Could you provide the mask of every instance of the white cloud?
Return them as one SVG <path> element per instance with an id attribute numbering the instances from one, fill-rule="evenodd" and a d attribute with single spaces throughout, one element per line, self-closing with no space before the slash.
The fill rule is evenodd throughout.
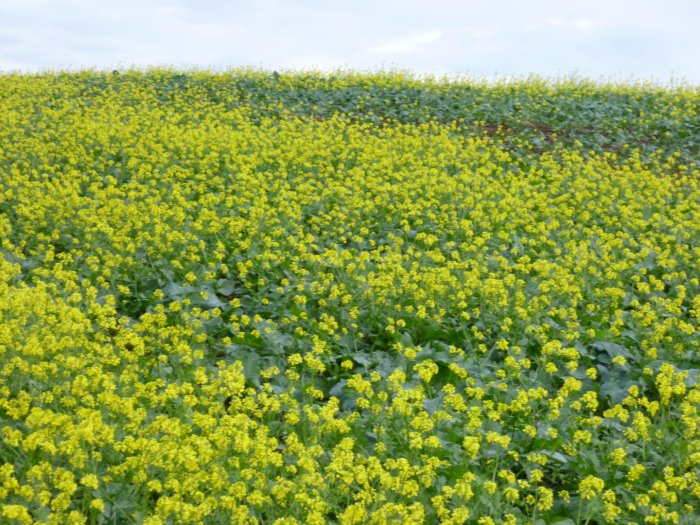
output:
<path id="1" fill-rule="evenodd" d="M 388 40 L 378 45 L 369 47 L 368 51 L 373 54 L 405 54 L 413 52 L 418 49 L 435 42 L 443 35 L 443 31 L 429 31 L 411 35 L 406 37 Z"/>
<path id="2" fill-rule="evenodd" d="M 552 18 L 548 18 L 543 22 L 547 25 L 560 28 L 565 28 L 583 30 L 592 30 L 603 27 L 603 23 L 600 19 L 584 18 L 568 18 L 554 17 Z M 537 28 L 537 26 L 529 26 L 533 27 Z"/>

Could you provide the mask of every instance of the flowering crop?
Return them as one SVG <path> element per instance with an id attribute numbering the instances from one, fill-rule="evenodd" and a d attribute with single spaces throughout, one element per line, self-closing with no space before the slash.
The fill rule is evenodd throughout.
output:
<path id="1" fill-rule="evenodd" d="M 696 88 L 537 80 L 489 84 L 472 81 L 420 80 L 399 74 L 272 74 L 256 71 L 186 73 L 157 70 L 0 76 L 0 523 L 212 523 L 293 523 L 692 524 L 700 522 L 700 265 L 700 91 Z"/>

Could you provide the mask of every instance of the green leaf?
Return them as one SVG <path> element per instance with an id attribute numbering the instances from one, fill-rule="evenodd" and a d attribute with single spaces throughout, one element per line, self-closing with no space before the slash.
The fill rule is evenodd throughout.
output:
<path id="1" fill-rule="evenodd" d="M 191 291 L 191 287 L 182 286 L 181 284 L 173 282 L 167 285 L 163 288 L 164 297 L 170 300 L 180 300 L 187 294 Z"/>
<path id="2" fill-rule="evenodd" d="M 335 397 L 342 400 L 343 396 L 345 385 L 347 384 L 347 380 L 343 379 L 335 384 L 329 391 L 329 396 Z"/>
<path id="3" fill-rule="evenodd" d="M 595 349 L 605 353 L 612 358 L 619 356 L 622 356 L 626 358 L 631 358 L 632 356 L 628 349 L 621 345 L 616 343 L 601 341 L 591 343 L 591 347 L 595 348 Z"/>
<path id="4" fill-rule="evenodd" d="M 237 287 L 234 281 L 230 279 L 219 279 L 216 284 L 215 288 L 217 293 L 225 297 L 231 297 L 237 288 Z"/>
<path id="5" fill-rule="evenodd" d="M 370 356 L 364 353 L 359 353 L 359 352 L 352 356 L 352 359 L 358 364 L 366 367 L 370 367 L 374 362 L 370 357 Z"/>

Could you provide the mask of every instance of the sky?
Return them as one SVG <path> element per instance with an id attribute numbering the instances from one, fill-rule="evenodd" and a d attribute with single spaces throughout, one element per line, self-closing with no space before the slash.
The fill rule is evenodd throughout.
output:
<path id="1" fill-rule="evenodd" d="M 427 0 L 261 0 L 257 1 L 217 0 L 0 0 L 0 71 L 32 71 L 93 68 L 106 69 L 155 66 L 225 69 L 231 67 L 250 66 L 272 70 L 304 69 L 407 70 L 420 74 L 490 77 L 538 75 L 546 77 L 577 76 L 600 80 L 646 80 L 700 83 L 700 0 Z"/>

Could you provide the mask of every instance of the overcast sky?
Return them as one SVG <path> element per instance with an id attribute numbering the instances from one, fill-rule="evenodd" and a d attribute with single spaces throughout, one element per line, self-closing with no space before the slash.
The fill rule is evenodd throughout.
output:
<path id="1" fill-rule="evenodd" d="M 307 68 L 408 69 L 418 73 L 465 74 L 480 76 L 537 74 L 548 77 L 575 74 L 596 79 L 651 79 L 666 83 L 672 78 L 700 84 L 700 0 L 492 0 L 488 1 L 334 0 L 197 0 L 0 0 L 0 70 L 36 71 L 51 68 L 105 68 L 154 65 L 212 67 L 253 66 L 271 69 Z"/>

